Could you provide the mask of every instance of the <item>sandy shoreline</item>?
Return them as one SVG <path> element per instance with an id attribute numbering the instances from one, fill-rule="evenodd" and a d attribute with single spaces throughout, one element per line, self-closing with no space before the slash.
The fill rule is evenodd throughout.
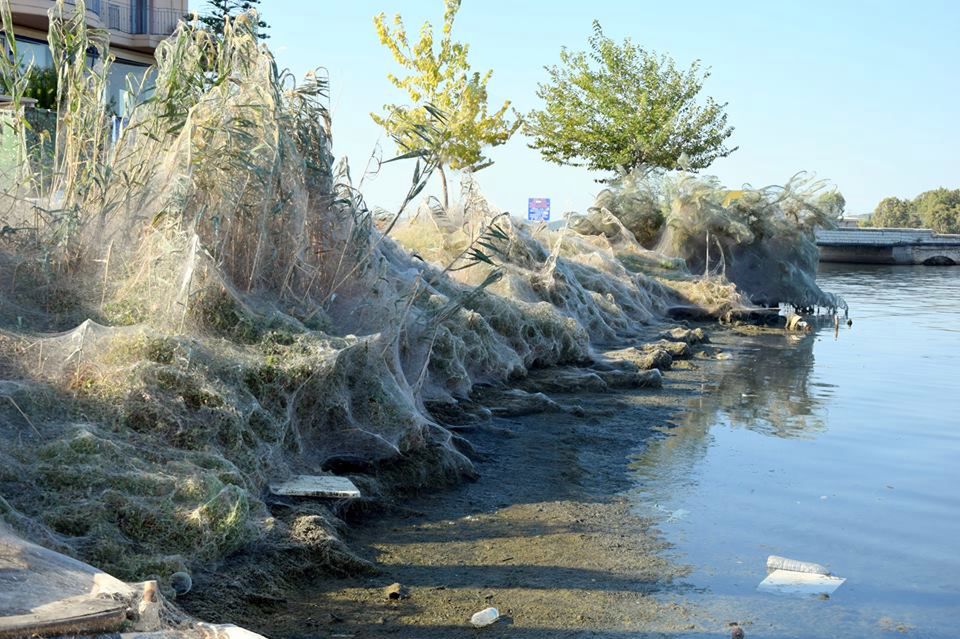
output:
<path id="1" fill-rule="evenodd" d="M 446 637 L 474 631 L 466 623 L 471 614 L 488 606 L 498 607 L 503 619 L 483 634 L 538 637 L 619 636 L 704 630 L 693 623 L 694 614 L 673 601 L 687 588 L 682 581 L 687 568 L 670 562 L 663 551 L 669 546 L 649 520 L 633 514 L 624 491 L 629 490 L 628 462 L 650 437 L 657 437 L 698 395 L 716 363 L 716 353 L 727 349 L 721 344 L 695 346 L 693 359 L 679 362 L 665 375 L 663 390 L 634 390 L 592 395 L 553 395 L 567 411 L 494 421 L 459 433 L 479 452 L 477 481 L 412 497 L 385 515 L 365 516 L 343 535 L 352 550 L 375 566 L 376 573 L 342 579 L 319 574 L 279 597 L 223 599 L 223 593 L 191 596 L 177 602 L 191 613 L 210 620 L 226 619 L 272 637 Z M 383 589 L 396 581 L 404 586 L 404 598 L 388 599 Z M 722 343 L 737 339 L 723 330 Z"/>

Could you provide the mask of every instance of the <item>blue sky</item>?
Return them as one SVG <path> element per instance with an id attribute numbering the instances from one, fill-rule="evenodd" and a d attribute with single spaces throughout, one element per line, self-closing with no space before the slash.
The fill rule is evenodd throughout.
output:
<path id="1" fill-rule="evenodd" d="M 575 3 L 552 0 L 464 0 L 454 31 L 456 38 L 470 44 L 470 61 L 476 70 L 494 69 L 489 86 L 492 103 L 510 99 L 521 113 L 539 105 L 535 85 L 545 77 L 543 66 L 556 63 L 561 46 L 584 49 L 593 18 L 601 21 L 607 34 L 616 39 L 628 36 L 646 48 L 669 54 L 685 66 L 697 58 L 713 70 L 703 92 L 727 103 L 737 152 L 708 169 L 729 186 L 779 184 L 803 169 L 835 182 L 848 200 L 848 213 L 866 212 L 887 194 L 908 197 L 937 186 L 960 187 L 960 36 L 960 3 L 951 1 L 877 2 L 755 2 L 608 0 Z M 385 72 L 398 70 L 388 52 L 378 42 L 371 18 L 379 12 L 402 15 L 412 36 L 424 20 L 441 23 L 443 0 L 262 0 L 262 14 L 271 27 L 269 43 L 281 65 L 300 75 L 314 66 L 327 67 L 331 80 L 335 155 L 349 157 L 354 176 L 359 176 L 378 139 L 388 157 L 394 149 L 367 114 L 390 102 L 403 102 L 405 97 L 386 80 Z M 586 170 L 547 164 L 519 133 L 507 144 L 489 151 L 495 164 L 477 175 L 485 193 L 499 208 L 523 215 L 528 197 L 551 197 L 554 213 L 587 208 L 600 187 Z M 370 203 L 394 208 L 406 189 L 411 168 L 401 163 L 389 165 L 365 190 Z"/>

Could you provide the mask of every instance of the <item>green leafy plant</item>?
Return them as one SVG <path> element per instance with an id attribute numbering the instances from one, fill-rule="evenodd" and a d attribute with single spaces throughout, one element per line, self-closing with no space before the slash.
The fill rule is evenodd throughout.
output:
<path id="1" fill-rule="evenodd" d="M 539 149 L 545 159 L 554 163 L 585 167 L 598 171 L 623 172 L 643 165 L 674 170 L 681 162 L 686 169 L 696 170 L 709 166 L 715 159 L 728 156 L 737 149 L 727 147 L 725 143 L 734 130 L 727 123 L 726 105 L 708 97 L 702 105 L 697 100 L 710 71 L 701 71 L 699 60 L 684 71 L 670 57 L 643 49 L 627 39 L 619 45 L 604 34 L 596 20 L 589 40 L 590 52 L 572 52 L 564 48 L 560 54 L 560 65 L 546 68 L 550 79 L 539 85 L 537 95 L 545 102 L 542 109 L 532 111 L 526 116 L 525 133 L 533 138 L 531 148 Z"/>
<path id="2" fill-rule="evenodd" d="M 32 66 L 23 73 L 25 85 L 22 97 L 36 100 L 35 107 L 45 109 L 55 109 L 57 98 L 57 74 L 55 69 Z M 12 92 L 12 88 L 8 83 L 7 78 L 2 78 L 2 91 L 9 96 Z"/>
<path id="3" fill-rule="evenodd" d="M 405 91 L 415 106 L 385 105 L 383 114 L 370 114 L 374 121 L 385 129 L 406 153 L 424 147 L 424 142 L 410 124 L 429 123 L 434 117 L 422 104 L 428 104 L 447 115 L 442 139 L 430 141 L 438 145 L 439 161 L 437 168 L 441 176 L 444 208 L 449 205 L 447 181 L 444 166 L 456 170 L 468 168 L 477 171 L 493 163 L 483 155 L 484 147 L 504 144 L 519 127 L 520 120 L 508 118 L 509 100 L 491 114 L 487 111 L 488 93 L 486 88 L 493 71 L 483 73 L 471 72 L 467 60 L 469 46 L 452 40 L 452 29 L 461 0 L 446 0 L 441 39 L 436 47 L 432 26 L 426 21 L 421 29 L 419 40 L 411 47 L 401 16 L 395 15 L 391 29 L 382 13 L 373 18 L 380 42 L 389 49 L 395 60 L 410 74 L 401 79 L 389 73 L 388 78 L 397 88 Z"/>

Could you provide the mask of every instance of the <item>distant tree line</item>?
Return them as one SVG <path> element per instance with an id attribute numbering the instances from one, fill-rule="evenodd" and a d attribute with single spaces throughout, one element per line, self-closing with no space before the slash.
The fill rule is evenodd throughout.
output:
<path id="1" fill-rule="evenodd" d="M 940 188 L 927 191 L 910 200 L 894 197 L 888 197 L 880 201 L 873 213 L 865 222 L 864 226 L 885 227 L 898 227 L 929 228 L 939 233 L 960 233 L 960 189 Z"/>

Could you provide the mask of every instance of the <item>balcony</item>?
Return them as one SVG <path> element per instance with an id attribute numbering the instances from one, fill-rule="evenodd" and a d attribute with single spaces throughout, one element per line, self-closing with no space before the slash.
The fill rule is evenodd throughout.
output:
<path id="1" fill-rule="evenodd" d="M 179 21 L 184 18 L 185 12 L 174 8 L 158 8 L 150 9 L 143 3 L 118 2 L 113 0 L 86 0 L 87 11 L 98 16 L 103 26 L 115 32 L 132 35 L 139 35 L 168 36 L 174 32 Z"/>
<path id="2" fill-rule="evenodd" d="M 188 11 L 188 0 L 86 0 L 86 18 L 89 26 L 109 29 L 111 45 L 118 57 L 137 63 L 150 64 L 156 47 L 176 30 L 179 21 L 185 17 Z M 33 31 L 18 34 L 25 37 L 38 38 L 49 29 L 48 12 L 54 0 L 10 0 L 14 25 L 18 28 Z M 75 0 L 66 0 L 66 4 L 76 6 Z"/>

